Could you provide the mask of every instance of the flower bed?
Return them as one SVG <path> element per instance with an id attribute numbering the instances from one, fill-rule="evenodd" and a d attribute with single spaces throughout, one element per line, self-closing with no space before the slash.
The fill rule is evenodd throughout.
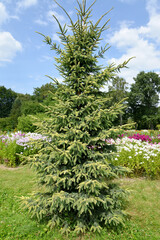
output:
<path id="1" fill-rule="evenodd" d="M 4 164 L 8 166 L 14 167 L 20 164 L 25 155 L 26 156 L 27 156 L 36 152 L 36 150 L 33 146 L 33 143 L 37 141 L 38 140 L 44 140 L 47 138 L 40 134 L 34 133 L 23 133 L 19 131 L 19 132 L 12 133 L 4 135 L 5 134 L 0 135 L 0 163 Z"/>
<path id="2" fill-rule="evenodd" d="M 148 138 L 141 138 L 137 139 L 133 137 L 125 137 L 121 138 L 117 138 L 116 140 L 111 139 L 105 141 L 109 144 L 115 144 L 117 147 L 117 152 L 113 157 L 111 161 L 114 165 L 129 167 L 132 171 L 132 175 L 148 176 L 153 178 L 159 176 L 160 172 L 160 143 L 156 143 L 148 140 Z"/>
<path id="3" fill-rule="evenodd" d="M 148 134 L 142 134 L 133 132 L 129 136 L 127 132 L 115 139 L 107 139 L 106 142 L 110 145 L 114 144 L 117 148 L 117 153 L 112 153 L 111 163 L 117 166 L 119 165 L 129 167 L 132 171 L 132 175 L 145 176 L 156 177 L 160 175 L 160 136 L 158 132 L 154 135 L 150 136 Z M 14 167 L 20 164 L 24 158 L 24 157 L 34 153 L 38 150 L 34 147 L 34 143 L 39 140 L 46 141 L 47 137 L 41 135 L 36 133 L 23 133 L 19 131 L 14 133 L 6 134 L 7 135 L 1 134 L 0 137 L 0 163 L 10 166 Z M 126 133 L 128 136 L 127 138 Z"/>

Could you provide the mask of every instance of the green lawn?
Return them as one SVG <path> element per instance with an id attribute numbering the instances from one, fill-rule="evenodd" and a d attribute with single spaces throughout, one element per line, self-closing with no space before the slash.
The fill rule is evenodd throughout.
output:
<path id="1" fill-rule="evenodd" d="M 131 190 L 131 194 L 130 196 L 127 210 L 131 217 L 124 229 L 118 232 L 107 232 L 107 230 L 103 230 L 101 234 L 95 234 L 82 236 L 81 238 L 77 236 L 61 236 L 58 230 L 54 230 L 53 232 L 47 232 L 46 229 L 45 223 L 39 223 L 29 217 L 25 211 L 20 208 L 19 196 L 25 196 L 33 191 L 36 187 L 34 183 L 35 181 L 35 174 L 26 166 L 12 170 L 3 168 L 0 165 L 0 240 L 49 240 L 59 240 L 63 239 L 68 240 L 74 239 L 81 240 L 79 239 L 90 240 L 128 240 L 132 239 L 137 240 L 160 240 L 160 180 L 148 180 L 139 178 L 129 179 L 127 178 L 118 180 L 124 188 Z"/>

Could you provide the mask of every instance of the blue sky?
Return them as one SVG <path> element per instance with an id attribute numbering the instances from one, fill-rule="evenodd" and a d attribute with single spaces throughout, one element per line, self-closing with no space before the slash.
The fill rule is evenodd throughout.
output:
<path id="1" fill-rule="evenodd" d="M 60 8 L 55 4 L 53 0 L 0 0 L 0 85 L 20 93 L 27 93 L 32 94 L 35 88 L 50 81 L 45 75 L 49 75 L 60 80 L 61 78 L 54 65 L 54 60 L 55 52 L 50 50 L 48 45 L 43 42 L 43 37 L 34 32 L 37 31 L 50 36 L 54 41 L 58 43 L 59 39 L 57 34 L 58 28 L 56 23 L 51 14 L 56 14 L 61 24 L 68 23 L 68 20 Z M 109 23 L 110 27 L 107 31 L 103 33 L 103 40 L 102 44 L 109 43 L 111 47 L 106 53 L 103 65 L 105 66 L 113 62 L 117 64 L 121 63 L 131 57 L 136 56 L 128 65 L 129 68 L 121 71 L 120 76 L 125 78 L 128 83 L 133 83 L 133 78 L 141 71 L 153 71 L 159 74 L 160 72 L 160 0 L 97 0 L 93 8 L 92 17 L 93 22 L 97 20 L 101 15 L 113 7 L 115 8 L 106 16 L 106 19 L 111 18 Z M 75 20 L 75 7 L 77 7 L 76 0 L 59 0 L 59 2 L 67 11 Z M 88 5 L 92 3 L 92 0 L 87 0 Z"/>

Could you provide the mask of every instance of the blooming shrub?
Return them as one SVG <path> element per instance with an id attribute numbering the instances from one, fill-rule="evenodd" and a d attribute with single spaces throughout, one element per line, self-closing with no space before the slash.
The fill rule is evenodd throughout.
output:
<path id="1" fill-rule="evenodd" d="M 128 167 L 132 170 L 132 175 L 136 175 L 137 176 L 139 175 L 144 176 L 148 176 L 152 178 L 157 177 L 160 173 L 160 144 L 154 144 L 147 141 L 143 141 L 142 139 L 136 140 L 138 139 L 125 137 L 121 139 L 119 138 L 115 140 L 111 139 L 107 140 L 108 144 L 115 144 L 117 147 L 117 154 L 112 158 L 111 162 L 115 165 L 119 166 L 119 165 L 123 166 Z"/>
<path id="2" fill-rule="evenodd" d="M 40 139 L 43 140 L 47 139 L 46 138 L 40 134 L 34 133 L 26 133 L 26 134 L 19 131 L 17 132 L 4 135 L 2 134 L 0 137 L 0 163 L 5 164 L 9 166 L 15 167 L 15 166 L 19 165 L 24 158 L 24 156 L 27 156 L 36 152 L 36 148 L 34 148 L 34 142 L 35 142 Z"/>

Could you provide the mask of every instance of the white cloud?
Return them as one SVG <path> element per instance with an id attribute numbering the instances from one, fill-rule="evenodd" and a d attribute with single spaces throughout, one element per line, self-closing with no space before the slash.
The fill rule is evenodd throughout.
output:
<path id="1" fill-rule="evenodd" d="M 8 18 L 9 17 L 4 4 L 0 2 L 0 25 L 4 23 Z"/>
<path id="2" fill-rule="evenodd" d="M 36 23 L 40 25 L 45 26 L 49 24 L 45 21 L 40 19 L 36 19 L 38 20 L 35 20 L 35 24 Z"/>
<path id="3" fill-rule="evenodd" d="M 145 37 L 146 37 L 153 40 L 154 41 L 158 43 L 160 42 L 160 14 L 156 14 L 152 16 L 151 17 L 147 25 L 145 26 L 140 27 L 139 30 L 139 34 L 143 34 L 144 36 Z"/>
<path id="4" fill-rule="evenodd" d="M 113 62 L 117 64 L 121 63 L 125 61 L 131 57 L 137 57 L 131 60 L 128 64 L 129 69 L 122 69 L 120 76 L 124 77 L 129 83 L 133 83 L 133 78 L 141 71 L 152 71 L 159 72 L 160 68 L 160 49 L 159 45 L 160 41 L 160 15 L 157 11 L 158 7 L 158 0 L 146 0 L 146 8 L 149 14 L 150 18 L 148 23 L 144 26 L 134 28 L 128 25 L 128 26 L 123 23 L 120 27 L 119 31 L 114 32 L 109 41 L 112 45 L 116 47 L 121 55 L 119 58 L 113 58 L 108 61 Z"/>
<path id="5" fill-rule="evenodd" d="M 57 13 L 56 11 L 50 10 L 47 15 L 48 15 L 49 20 L 53 22 L 54 18 L 53 17 L 54 14 L 55 16 L 59 21 L 61 24 L 66 23 L 66 19 L 64 15 Z"/>
<path id="6" fill-rule="evenodd" d="M 24 8 L 28 8 L 37 4 L 38 2 L 38 0 L 20 0 L 22 1 L 18 1 L 17 5 L 18 9 Z"/>
<path id="7" fill-rule="evenodd" d="M 15 56 L 18 51 L 22 51 L 22 47 L 21 43 L 14 39 L 12 35 L 8 32 L 0 32 L 0 61 L 1 63 L 6 62 L 11 62 L 12 60 Z"/>
<path id="8" fill-rule="evenodd" d="M 53 61 L 53 57 L 45 55 L 46 56 L 42 56 L 39 61 L 41 62 L 52 61 Z"/>
<path id="9" fill-rule="evenodd" d="M 9 4 L 14 0 L 1 0 L 1 2 L 4 2 L 5 4 Z"/>
<path id="10" fill-rule="evenodd" d="M 160 5 L 158 4 L 159 0 L 146 0 L 146 9 L 150 15 L 151 16 L 155 15 L 160 9 Z"/>
<path id="11" fill-rule="evenodd" d="M 134 29 L 126 27 L 121 27 L 120 31 L 116 31 L 112 37 L 110 39 L 111 44 L 113 44 L 117 46 L 117 48 L 121 49 L 122 51 L 122 48 L 125 49 L 133 45 L 137 45 L 136 44 L 139 39 L 138 33 L 137 29 Z"/>
<path id="12" fill-rule="evenodd" d="M 60 14 L 56 11 L 54 10 L 53 9 L 54 8 L 58 5 L 53 5 L 55 6 L 52 6 L 52 10 L 50 7 L 50 10 L 46 13 L 46 17 L 45 19 L 47 20 L 43 20 L 43 16 L 39 16 L 39 19 L 35 20 L 35 24 L 36 23 L 40 25 L 48 25 L 49 22 L 55 23 L 56 25 L 56 21 L 53 16 L 54 15 L 62 25 L 66 23 L 67 21 L 66 17 L 64 16 L 66 15 Z"/>
<path id="13" fill-rule="evenodd" d="M 9 14 L 6 9 L 5 5 L 1 2 L 0 3 L 0 27 L 4 22 L 5 24 L 6 20 L 14 19 L 19 20 L 19 17 L 16 15 L 9 15 Z M 8 1 L 4 2 L 7 3 L 7 2 Z"/>

